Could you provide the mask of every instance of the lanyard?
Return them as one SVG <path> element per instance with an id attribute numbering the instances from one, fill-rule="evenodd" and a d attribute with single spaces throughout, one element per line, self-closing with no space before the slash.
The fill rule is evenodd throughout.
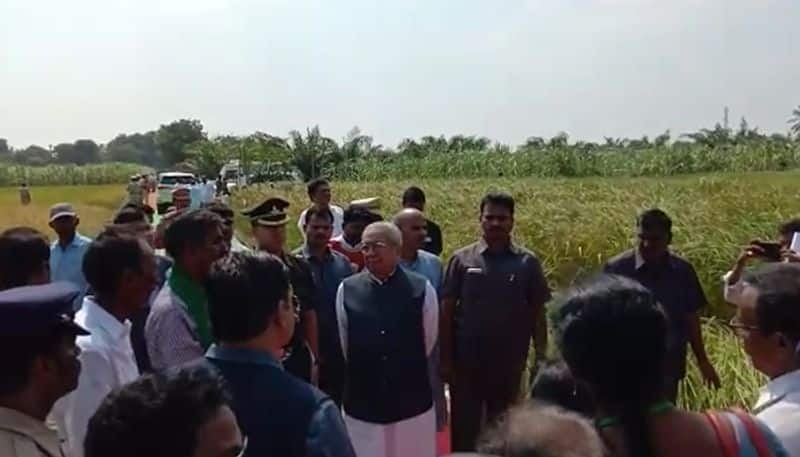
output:
<path id="1" fill-rule="evenodd" d="M 670 401 L 663 401 L 653 405 L 648 408 L 647 413 L 652 416 L 661 414 L 671 410 L 675 407 Z M 598 429 L 602 430 L 619 424 L 619 420 L 618 417 L 612 416 L 607 416 L 596 420 L 595 424 Z"/>

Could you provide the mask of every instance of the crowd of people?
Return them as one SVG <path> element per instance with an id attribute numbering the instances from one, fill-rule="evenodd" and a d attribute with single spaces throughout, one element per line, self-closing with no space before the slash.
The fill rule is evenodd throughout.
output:
<path id="1" fill-rule="evenodd" d="M 755 242 L 746 248 L 722 283 L 727 301 L 737 310 L 728 326 L 738 335 L 755 368 L 769 378 L 756 403 L 723 411 L 687 411 L 675 406 L 690 347 L 704 380 L 714 388 L 723 384 L 705 350 L 699 316 L 707 300 L 691 263 L 671 251 L 672 221 L 661 209 L 646 210 L 636 218 L 637 245 L 607 261 L 602 272 L 572 288 L 546 313 L 552 294 L 537 255 L 512 240 L 516 202 L 509 194 L 490 192 L 476 205 L 481 236 L 442 263 L 442 230 L 425 214 L 426 196 L 419 187 L 410 187 L 397 199 L 403 208 L 389 218 L 380 214 L 381 201 L 368 197 L 341 207 L 332 204 L 331 182 L 318 178 L 307 185 L 310 204 L 300 215 L 301 247 L 287 247 L 288 200 L 274 194 L 240 214 L 250 222 L 253 246 L 240 242 L 233 232 L 234 210 L 213 198 L 194 205 L 191 192 L 174 191 L 172 206 L 154 228 L 144 194 L 132 197 L 93 240 L 78 233 L 79 213 L 68 203 L 53 205 L 48 216 L 56 241 L 29 227 L 11 228 L 0 234 L 0 352 L 5 361 L 0 378 L 0 455 L 70 457 L 150 456 L 191 457 L 278 456 L 421 457 L 465 453 L 505 457 L 800 456 L 800 267 L 791 240 L 800 230 L 800 220 L 781 224 L 778 242 Z M 519 391 L 534 346 L 531 392 Z M 557 351 L 548 351 L 548 333 L 556 337 Z M 749 263 L 757 258 L 768 261 L 751 269 Z"/>

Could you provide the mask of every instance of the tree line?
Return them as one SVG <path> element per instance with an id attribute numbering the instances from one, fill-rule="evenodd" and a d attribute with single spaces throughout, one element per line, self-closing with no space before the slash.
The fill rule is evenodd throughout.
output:
<path id="1" fill-rule="evenodd" d="M 322 134 L 318 126 L 307 128 L 305 132 L 291 131 L 286 138 L 259 131 L 245 136 L 223 135 L 210 138 L 200 120 L 183 119 L 162 125 L 156 130 L 142 133 L 120 134 L 104 145 L 88 138 L 47 147 L 32 145 L 22 149 L 10 148 L 6 139 L 0 138 L 0 162 L 37 166 L 52 164 L 73 164 L 80 165 L 108 162 L 123 162 L 140 164 L 155 168 L 184 168 L 208 176 L 215 176 L 224 164 L 232 160 L 238 160 L 245 172 L 256 180 L 272 180 L 292 178 L 309 179 L 323 174 L 350 177 L 357 168 L 396 162 L 470 156 L 473 161 L 480 161 L 487 156 L 499 157 L 517 153 L 550 159 L 558 152 L 561 161 L 574 161 L 609 153 L 620 154 L 657 151 L 661 154 L 678 151 L 740 147 L 746 145 L 766 146 L 768 150 L 795 151 L 800 143 L 800 105 L 791 113 L 789 133 L 766 134 L 750 126 L 743 117 L 737 130 L 717 123 L 712 129 L 703 129 L 673 138 L 668 131 L 654 138 L 606 138 L 601 142 L 571 141 L 565 132 L 551 138 L 531 137 L 522 144 L 515 147 L 493 141 L 486 137 L 462 135 L 446 136 L 426 136 L 416 139 L 406 138 L 393 148 L 381 145 L 355 127 L 340 142 Z M 569 170 L 557 170 L 571 164 L 556 164 L 555 174 L 570 176 Z"/>

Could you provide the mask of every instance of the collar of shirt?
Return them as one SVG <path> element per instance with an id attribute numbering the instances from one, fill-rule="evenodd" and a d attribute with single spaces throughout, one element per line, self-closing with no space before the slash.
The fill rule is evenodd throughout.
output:
<path id="1" fill-rule="evenodd" d="M 62 252 L 70 248 L 76 247 L 80 247 L 84 245 L 88 244 L 92 241 L 89 238 L 85 237 L 76 231 L 75 235 L 69 244 L 62 248 Z M 58 239 L 52 243 L 51 248 L 61 248 L 61 246 Z"/>
<path id="2" fill-rule="evenodd" d="M 426 252 L 420 249 L 421 250 L 417 250 L 416 256 L 413 261 L 409 261 L 401 258 L 400 261 L 400 265 L 412 270 L 412 271 L 416 271 L 426 259 L 424 259 Z"/>
<path id="3" fill-rule="evenodd" d="M 481 254 L 485 253 L 489 248 L 488 244 L 485 239 L 481 237 L 478 242 L 477 249 L 478 247 L 478 253 Z M 515 254 L 520 254 L 521 252 L 518 246 L 511 240 L 510 240 L 508 245 L 506 251 Z"/>
<path id="4" fill-rule="evenodd" d="M 309 260 L 317 260 L 317 258 L 312 255 L 307 244 L 305 244 L 299 249 L 299 253 L 305 258 Z M 323 256 L 322 260 L 323 262 L 328 261 L 332 259 L 333 255 L 330 248 L 326 246 Z"/>
<path id="5" fill-rule="evenodd" d="M 234 234 L 234 236 L 231 241 L 231 251 L 234 252 L 239 252 L 250 251 L 251 249 L 250 247 L 241 241 Z"/>
<path id="6" fill-rule="evenodd" d="M 232 347 L 223 345 L 213 344 L 208 349 L 206 355 L 209 358 L 226 361 L 258 365 L 264 365 L 271 366 L 283 369 L 282 365 L 277 359 L 267 352 L 253 349 Z"/>
<path id="7" fill-rule="evenodd" d="M 647 264 L 638 248 L 634 248 L 635 270 L 639 270 Z M 666 255 L 667 259 L 666 265 L 670 268 L 675 269 L 677 264 L 675 259 L 671 252 L 668 251 Z"/>
<path id="8" fill-rule="evenodd" d="M 123 324 L 96 302 L 95 297 L 84 297 L 83 304 L 81 309 L 76 316 L 76 321 L 94 334 L 99 330 L 105 332 L 115 342 L 128 338 L 130 334 L 131 323 L 127 319 Z"/>
<path id="9" fill-rule="evenodd" d="M 44 423 L 16 410 L 0 407 L 0 430 L 5 430 L 20 434 L 31 439 L 51 456 L 62 456 L 60 442 L 57 432 L 47 427 Z"/>
<path id="10" fill-rule="evenodd" d="M 371 280 L 375 282 L 380 285 L 387 284 L 385 283 L 389 282 L 396 273 L 397 272 L 397 268 L 396 268 L 392 270 L 392 272 L 385 278 L 387 279 L 382 280 L 376 276 L 370 271 L 367 269 L 368 274 Z"/>
<path id="11" fill-rule="evenodd" d="M 782 400 L 788 395 L 792 393 L 800 393 L 800 369 L 785 374 L 772 380 L 760 390 L 760 394 L 754 410 L 759 412 L 769 407 Z"/>

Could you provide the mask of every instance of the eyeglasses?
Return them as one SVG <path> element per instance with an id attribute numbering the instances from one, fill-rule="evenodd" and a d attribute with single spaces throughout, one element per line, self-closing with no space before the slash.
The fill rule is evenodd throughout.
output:
<path id="1" fill-rule="evenodd" d="M 743 337 L 748 336 L 752 332 L 759 330 L 757 326 L 745 324 L 738 320 L 738 318 L 734 316 L 726 325 L 733 330 L 738 336 Z"/>
<path id="2" fill-rule="evenodd" d="M 245 454 L 247 450 L 248 440 L 247 436 L 244 436 L 243 439 L 241 448 L 237 454 L 233 457 L 243 457 Z"/>
<path id="3" fill-rule="evenodd" d="M 367 252 L 376 250 L 380 248 L 385 248 L 389 246 L 387 244 L 383 242 L 378 241 L 376 242 L 361 243 L 360 250 L 363 252 Z"/>

